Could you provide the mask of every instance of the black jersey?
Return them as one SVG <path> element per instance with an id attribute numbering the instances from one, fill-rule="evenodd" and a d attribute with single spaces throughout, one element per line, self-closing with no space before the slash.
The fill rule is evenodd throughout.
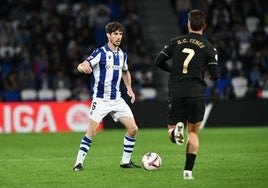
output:
<path id="1" fill-rule="evenodd" d="M 204 72 L 207 67 L 210 72 L 212 79 L 217 80 L 219 77 L 217 66 L 218 62 L 217 52 L 210 42 L 201 35 L 193 33 L 189 33 L 189 34 L 177 37 L 170 40 L 168 44 L 164 47 L 156 58 L 155 63 L 161 68 L 166 71 L 170 72 L 169 84 L 168 84 L 170 95 L 174 97 L 196 97 L 205 96 L 205 90 L 207 86 L 204 80 Z M 169 59 L 172 58 L 172 64 L 170 65 L 165 62 Z"/>

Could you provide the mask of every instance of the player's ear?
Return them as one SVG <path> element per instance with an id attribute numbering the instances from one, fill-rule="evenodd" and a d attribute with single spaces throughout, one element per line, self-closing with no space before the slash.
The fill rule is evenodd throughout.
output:
<path id="1" fill-rule="evenodd" d="M 187 26 L 187 27 L 189 31 L 191 27 L 190 26 L 190 21 L 188 19 Z"/>

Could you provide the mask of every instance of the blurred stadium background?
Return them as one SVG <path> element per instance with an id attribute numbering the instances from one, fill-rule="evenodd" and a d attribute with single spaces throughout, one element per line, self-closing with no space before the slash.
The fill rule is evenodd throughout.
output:
<path id="1" fill-rule="evenodd" d="M 104 27 L 108 21 L 119 21 L 126 27 L 126 34 L 121 48 L 125 49 L 128 53 L 128 61 L 133 81 L 133 88 L 137 96 L 137 102 L 133 107 L 139 124 L 155 127 L 165 126 L 167 90 L 167 74 L 157 69 L 153 64 L 154 57 L 168 39 L 187 32 L 186 27 L 188 11 L 196 8 L 204 10 L 207 14 L 207 28 L 205 32 L 206 37 L 216 46 L 219 53 L 219 65 L 221 72 L 220 82 L 214 83 L 207 79 L 207 102 L 212 105 L 207 115 L 206 123 L 211 126 L 254 125 L 268 125 L 267 113 L 268 107 L 268 0 L 221 0 L 175 0 L 163 1 L 137 0 L 55 0 L 1 0 L 0 5 L 0 128 L 0 133 L 19 132 L 26 132 L 83 130 L 78 127 L 86 122 L 87 107 L 90 101 L 88 77 L 77 73 L 76 67 L 92 50 L 106 43 Z M 112 127 L 113 122 L 108 119 L 106 125 Z M 59 125 L 65 126 L 69 128 L 56 127 Z"/>

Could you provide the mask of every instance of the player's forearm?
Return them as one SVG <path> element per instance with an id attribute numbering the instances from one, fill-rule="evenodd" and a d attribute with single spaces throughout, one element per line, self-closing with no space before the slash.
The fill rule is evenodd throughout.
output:
<path id="1" fill-rule="evenodd" d="M 215 80 L 219 80 L 220 76 L 218 68 L 217 63 L 210 63 L 209 65 L 209 69 L 211 77 L 211 79 L 217 81 Z"/>
<path id="2" fill-rule="evenodd" d="M 129 72 L 130 71 L 125 71 L 127 72 L 123 72 L 122 77 L 125 85 L 128 90 L 132 88 L 131 85 L 131 76 Z"/>
<path id="3" fill-rule="evenodd" d="M 84 73 L 89 74 L 92 72 L 92 69 L 87 61 L 84 61 L 78 65 L 77 68 L 77 69 L 80 73 Z"/>
<path id="4" fill-rule="evenodd" d="M 159 67 L 161 69 L 167 72 L 170 72 L 171 70 L 171 66 L 167 63 L 166 62 L 166 61 L 168 58 L 162 54 L 160 52 L 154 60 L 155 65 Z"/>

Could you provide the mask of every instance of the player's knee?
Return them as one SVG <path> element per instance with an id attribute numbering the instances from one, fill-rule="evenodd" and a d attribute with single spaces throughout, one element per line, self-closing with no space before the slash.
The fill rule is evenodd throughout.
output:
<path id="1" fill-rule="evenodd" d="M 188 132 L 191 132 L 197 134 L 199 133 L 199 130 L 202 122 L 198 122 L 194 123 L 188 123 Z"/>
<path id="2" fill-rule="evenodd" d="M 129 128 L 127 132 L 128 132 L 129 136 L 133 137 L 137 134 L 138 130 L 138 128 L 135 124 L 135 126 L 133 126 L 130 128 Z"/>

